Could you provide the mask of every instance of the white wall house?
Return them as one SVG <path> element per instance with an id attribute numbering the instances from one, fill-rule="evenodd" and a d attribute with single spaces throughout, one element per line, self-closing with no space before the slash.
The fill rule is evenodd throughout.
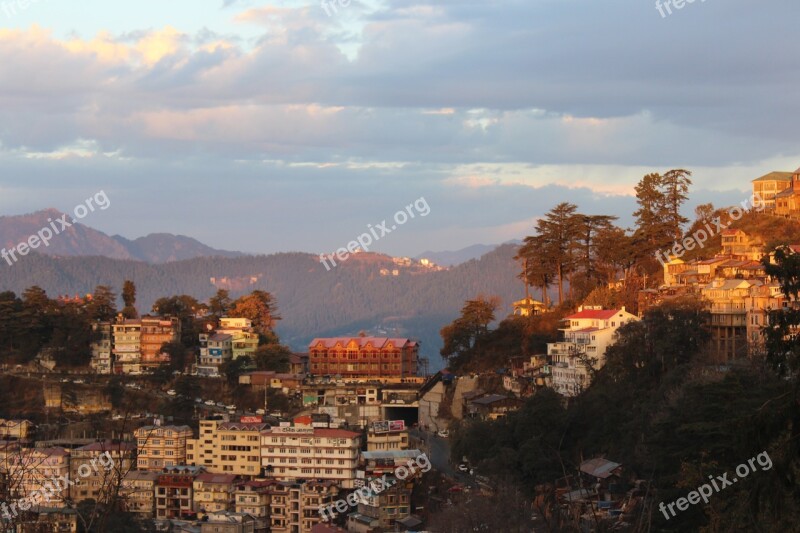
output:
<path id="1" fill-rule="evenodd" d="M 625 308 L 606 310 L 598 306 L 584 306 L 579 308 L 578 312 L 565 318 L 566 327 L 560 329 L 564 335 L 564 341 L 548 344 L 548 354 L 552 362 L 552 386 L 560 394 L 567 396 L 575 396 L 590 385 L 591 376 L 584 360 L 590 358 L 594 358 L 593 369 L 600 369 L 605 363 L 605 354 L 607 347 L 613 344 L 615 331 L 625 323 L 640 320 L 636 316 L 626 311 Z"/>

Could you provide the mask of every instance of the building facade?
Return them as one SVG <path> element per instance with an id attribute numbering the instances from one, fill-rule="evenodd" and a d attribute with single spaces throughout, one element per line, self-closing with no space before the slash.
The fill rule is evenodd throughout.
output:
<path id="1" fill-rule="evenodd" d="M 112 326 L 113 340 L 113 346 L 112 351 L 114 359 L 114 372 L 118 374 L 141 374 L 140 362 L 141 354 L 141 320 L 135 319 L 125 319 L 120 315 L 117 320 Z"/>
<path id="2" fill-rule="evenodd" d="M 176 342 L 180 341 L 180 322 L 178 318 L 172 317 L 163 318 L 155 317 L 142 317 L 141 321 L 140 342 L 141 351 L 140 356 L 140 368 L 144 371 L 151 371 L 163 364 L 170 363 L 169 355 L 162 352 L 162 346 L 167 343 Z"/>
<path id="3" fill-rule="evenodd" d="M 614 335 L 619 327 L 631 321 L 639 321 L 638 317 L 626 311 L 624 307 L 620 309 L 605 310 L 595 306 L 584 306 L 579 308 L 578 312 L 565 318 L 566 327 L 560 329 L 565 337 L 562 342 L 548 344 L 548 355 L 552 361 L 552 387 L 559 393 L 566 396 L 575 396 L 590 384 L 591 376 L 588 365 L 591 363 L 592 368 L 599 369 L 605 364 L 605 351 L 614 341 Z"/>
<path id="4" fill-rule="evenodd" d="M 137 440 L 138 450 L 137 466 L 139 470 L 160 471 L 167 468 L 186 464 L 186 448 L 187 440 L 193 438 L 193 431 L 187 426 L 144 426 L 137 429 L 134 433 Z"/>
<path id="5" fill-rule="evenodd" d="M 417 376 L 418 364 L 419 342 L 406 338 L 390 338 L 364 337 L 346 338 L 316 338 L 309 344 L 309 373 L 316 375 L 340 376 L 344 378 L 398 378 Z"/>
<path id="6" fill-rule="evenodd" d="M 93 338 L 91 345 L 92 352 L 91 367 L 97 374 L 109 374 L 113 371 L 112 362 L 112 353 L 113 343 L 112 326 L 110 322 L 96 322 L 92 324 Z"/>
<path id="7" fill-rule="evenodd" d="M 303 479 L 335 480 L 342 488 L 350 489 L 355 486 L 356 473 L 361 445 L 361 434 L 346 430 L 295 426 L 288 427 L 275 427 L 261 432 L 261 450 L 262 466 L 267 474 L 278 480 Z"/>
<path id="8" fill-rule="evenodd" d="M 220 420 L 201 420 L 199 428 L 199 435 L 197 439 L 187 439 L 186 463 L 191 465 L 202 466 L 210 473 L 229 474 L 254 477 L 259 475 L 262 467 L 261 458 L 261 432 L 269 427 L 266 423 L 257 423 L 227 422 Z"/>
<path id="9" fill-rule="evenodd" d="M 213 333 L 215 334 L 200 334 L 199 338 L 200 346 L 200 350 L 199 363 L 197 367 L 197 374 L 203 376 L 220 376 L 219 370 L 223 363 L 231 360 L 233 356 L 233 337 L 228 334 Z"/>

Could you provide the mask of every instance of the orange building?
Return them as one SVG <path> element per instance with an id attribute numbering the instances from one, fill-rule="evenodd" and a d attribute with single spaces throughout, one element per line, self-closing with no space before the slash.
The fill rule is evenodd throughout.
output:
<path id="1" fill-rule="evenodd" d="M 332 375 L 353 378 L 401 378 L 417 375 L 419 348 L 419 342 L 406 338 L 362 337 L 316 338 L 309 344 L 309 373 L 316 375 Z"/>
<path id="2" fill-rule="evenodd" d="M 140 365 L 142 369 L 152 369 L 164 363 L 169 363 L 169 356 L 162 353 L 161 349 L 164 343 L 177 342 L 180 338 L 180 323 L 178 319 L 174 317 L 165 318 L 155 317 L 142 317 L 141 322 L 140 347 L 141 353 Z"/>

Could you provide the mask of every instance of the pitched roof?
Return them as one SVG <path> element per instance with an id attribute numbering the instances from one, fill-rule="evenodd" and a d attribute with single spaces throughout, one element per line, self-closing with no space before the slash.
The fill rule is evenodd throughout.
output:
<path id="1" fill-rule="evenodd" d="M 775 180 L 786 181 L 790 181 L 793 174 L 792 172 L 774 171 L 753 180 L 751 181 L 766 181 Z"/>
<path id="2" fill-rule="evenodd" d="M 620 467 L 622 465 L 602 458 L 596 458 L 585 461 L 580 465 L 580 470 L 588 475 L 602 479 L 605 479 L 613 475 L 613 471 Z"/>
<path id="3" fill-rule="evenodd" d="M 585 309 L 574 314 L 564 317 L 567 319 L 587 319 L 608 320 L 617 314 L 622 312 L 622 309 L 602 310 L 589 310 Z"/>
<path id="4" fill-rule="evenodd" d="M 381 348 L 391 342 L 396 347 L 402 347 L 407 346 L 412 347 L 418 345 L 417 341 L 407 338 L 368 337 L 334 337 L 330 338 L 314 338 L 309 345 L 309 349 L 312 349 L 321 343 L 325 348 L 332 348 L 338 343 L 345 346 L 354 341 L 359 348 L 362 348 L 369 344 L 376 348 Z"/>

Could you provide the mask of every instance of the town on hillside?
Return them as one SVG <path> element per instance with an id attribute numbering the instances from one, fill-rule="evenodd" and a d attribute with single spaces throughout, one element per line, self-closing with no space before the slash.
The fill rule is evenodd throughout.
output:
<path id="1" fill-rule="evenodd" d="M 138 314 L 135 283 L 125 281 L 119 311 L 112 287 L 100 286 L 84 297 L 50 297 L 37 286 L 20 295 L 0 293 L 0 345 L 6 347 L 0 378 L 0 523 L 5 531 L 162 531 L 246 533 L 308 533 L 410 531 L 512 531 L 521 531 L 636 530 L 632 524 L 652 514 L 660 494 L 671 494 L 641 450 L 662 429 L 651 421 L 670 419 L 671 404 L 638 405 L 639 400 L 663 387 L 667 376 L 686 384 L 717 384 L 765 360 L 774 349 L 775 313 L 798 309 L 796 293 L 786 293 L 786 278 L 800 250 L 800 226 L 791 226 L 800 216 L 800 171 L 773 172 L 754 180 L 749 209 L 699 209 L 693 226 L 669 209 L 669 190 L 688 191 L 688 173 L 645 176 L 636 192 L 643 206 L 648 187 L 662 210 L 638 213 L 638 229 L 629 232 L 612 226 L 614 217 L 582 215 L 563 203 L 545 220 L 574 232 L 562 258 L 547 236 L 552 227 L 542 223 L 518 252 L 525 294 L 503 318 L 497 300 L 483 294 L 465 303 L 461 316 L 442 328 L 444 369 L 431 373 L 418 339 L 359 335 L 314 337 L 303 352 L 291 351 L 274 333 L 278 303 L 262 290 L 235 298 L 224 288 L 206 303 L 186 295 L 160 298 L 148 316 Z M 647 426 L 636 443 L 617 443 L 627 404 Z M 613 400 L 642 386 L 638 399 Z M 705 237 L 693 251 L 689 245 L 702 229 Z M 501 513 L 503 502 L 514 502 L 514 513 Z M 558 302 L 549 301 L 552 288 L 558 288 Z M 625 245 L 641 251 L 634 261 Z M 613 238 L 621 249 L 601 244 Z M 542 301 L 530 296 L 541 287 Z M 689 228 L 676 237 L 674 228 Z"/>

